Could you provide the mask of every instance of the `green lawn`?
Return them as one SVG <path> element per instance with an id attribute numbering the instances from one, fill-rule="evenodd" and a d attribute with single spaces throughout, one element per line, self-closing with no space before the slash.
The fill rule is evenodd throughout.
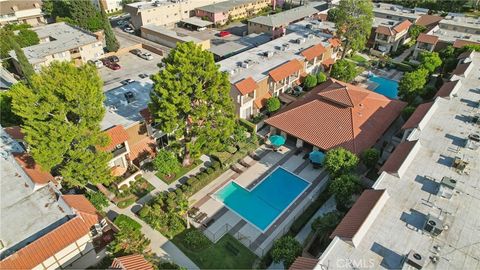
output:
<path id="1" fill-rule="evenodd" d="M 361 63 L 365 63 L 367 60 L 363 57 L 357 54 L 356 54 L 353 56 L 347 58 L 349 59 L 356 62 Z"/>
<path id="2" fill-rule="evenodd" d="M 185 167 L 181 167 L 181 169 L 176 173 L 174 177 L 169 178 L 165 175 L 159 172 L 156 173 L 156 176 L 161 179 L 161 180 L 167 184 L 170 184 L 174 182 L 185 175 L 187 173 L 202 163 L 202 161 L 198 159 L 199 160 L 195 160 L 190 166 Z"/>
<path id="3" fill-rule="evenodd" d="M 184 245 L 184 238 L 187 231 L 186 230 L 172 239 L 173 243 L 185 253 L 196 265 L 202 269 L 252 269 L 253 264 L 257 258 L 257 256 L 244 246 L 232 236 L 229 233 L 224 236 L 215 244 L 212 243 L 209 247 L 199 250 L 193 250 L 189 247 Z M 227 248 L 227 245 L 233 246 L 239 252 L 236 256 Z"/>

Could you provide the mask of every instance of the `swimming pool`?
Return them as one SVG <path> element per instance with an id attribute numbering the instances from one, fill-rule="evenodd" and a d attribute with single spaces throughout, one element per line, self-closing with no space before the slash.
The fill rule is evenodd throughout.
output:
<path id="1" fill-rule="evenodd" d="M 267 229 L 310 184 L 310 183 L 290 172 L 280 167 L 278 167 L 251 190 L 247 190 L 235 182 L 231 181 L 216 193 L 213 195 L 217 200 L 221 201 L 224 205 L 263 232 Z"/>
<path id="2" fill-rule="evenodd" d="M 397 99 L 398 97 L 398 82 L 384 77 L 374 76 L 373 76 L 369 78 L 369 81 L 373 82 L 378 85 L 375 89 L 370 89 L 378 93 L 393 99 Z"/>

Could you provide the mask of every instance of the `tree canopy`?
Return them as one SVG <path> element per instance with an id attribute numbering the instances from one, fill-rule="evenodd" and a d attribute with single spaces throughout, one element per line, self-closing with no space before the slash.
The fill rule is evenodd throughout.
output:
<path id="1" fill-rule="evenodd" d="M 280 109 L 281 105 L 280 99 L 277 97 L 272 97 L 267 100 L 266 105 L 267 111 L 270 113 L 272 113 Z"/>
<path id="2" fill-rule="evenodd" d="M 377 149 L 373 148 L 369 148 L 369 149 L 364 150 L 361 155 L 362 162 L 369 168 L 374 168 L 377 163 L 380 157 L 380 151 Z"/>
<path id="3" fill-rule="evenodd" d="M 19 125 L 22 123 L 22 119 L 18 116 L 13 113 L 12 110 L 12 99 L 9 91 L 1 91 L 0 94 L 0 124 L 4 127 Z"/>
<path id="4" fill-rule="evenodd" d="M 163 149 L 161 149 L 157 154 L 153 162 L 155 169 L 157 170 L 161 173 L 165 175 L 170 176 L 176 173 L 180 170 L 181 167 L 179 162 L 174 152 Z"/>
<path id="5" fill-rule="evenodd" d="M 325 232 L 329 234 L 333 231 L 341 220 L 342 219 L 342 215 L 338 212 L 337 211 L 333 211 L 327 213 L 320 217 L 319 217 L 312 222 L 311 226 L 312 230 L 316 231 Z"/>
<path id="6" fill-rule="evenodd" d="M 106 49 L 110 52 L 113 52 L 118 50 L 120 46 L 119 43 L 114 34 L 109 20 L 107 15 L 104 9 L 103 5 L 101 1 L 99 1 L 99 2 L 101 6 L 101 15 L 104 32 L 106 45 Z"/>
<path id="7" fill-rule="evenodd" d="M 335 148 L 328 151 L 325 158 L 325 165 L 326 169 L 332 176 L 336 176 L 340 174 L 347 173 L 354 169 L 357 165 L 360 159 L 353 153 L 349 151 L 344 148 L 338 147 L 340 148 Z"/>
<path id="8" fill-rule="evenodd" d="M 337 30 L 337 34 L 345 41 L 343 45 L 344 48 L 342 58 L 344 57 L 346 52 L 350 50 L 357 51 L 363 50 L 370 35 L 373 21 L 373 6 L 371 0 L 340 0 L 339 4 L 336 11 L 331 11 L 335 14 L 329 16 L 334 18 L 335 26 Z"/>
<path id="9" fill-rule="evenodd" d="M 143 254 L 150 244 L 150 240 L 138 229 L 126 226 L 122 226 L 117 234 L 115 234 L 114 240 L 107 246 L 107 250 L 116 256 L 120 256 L 134 254 Z"/>
<path id="10" fill-rule="evenodd" d="M 274 262 L 278 263 L 283 261 L 286 270 L 288 269 L 293 262 L 294 262 L 296 258 L 302 254 L 303 247 L 294 237 L 290 236 L 283 236 L 276 240 L 273 245 L 271 252 L 272 257 Z"/>
<path id="11" fill-rule="evenodd" d="M 414 24 L 416 25 L 413 25 L 409 28 L 408 33 L 411 38 L 415 40 L 419 37 L 418 36 L 426 30 L 426 28 L 425 26 Z"/>
<path id="12" fill-rule="evenodd" d="M 25 55 L 23 50 L 19 45 L 15 39 L 9 36 L 9 40 L 13 50 L 14 50 L 18 64 L 20 68 L 22 74 L 28 83 L 30 83 L 31 79 L 31 78 L 35 73 L 35 71 L 33 67 L 30 63 Z"/>
<path id="13" fill-rule="evenodd" d="M 424 52 L 420 53 L 420 68 L 424 68 L 424 69 L 428 70 L 429 73 L 433 73 L 436 69 L 442 65 L 442 61 L 439 56 L 440 55 L 436 52 Z"/>
<path id="14" fill-rule="evenodd" d="M 427 81 L 426 81 L 428 74 L 428 69 L 421 68 L 414 71 L 405 73 L 401 79 L 399 83 L 398 90 L 399 97 L 403 100 L 411 100 L 421 93 L 422 90 Z"/>
<path id="15" fill-rule="evenodd" d="M 234 129 L 235 123 L 235 116 L 233 102 L 229 95 L 230 85 L 227 74 L 219 71 L 219 67 L 215 63 L 212 54 L 191 42 L 178 44 L 163 61 L 166 67 L 152 77 L 154 83 L 149 108 L 157 124 L 159 129 L 167 133 L 173 133 L 179 142 L 182 149 L 183 166 L 191 164 L 191 155 L 198 155 L 202 153 L 209 153 L 222 148 L 224 142 L 228 140 Z"/>
<path id="16" fill-rule="evenodd" d="M 70 16 L 67 16 L 74 20 L 75 24 L 82 28 L 92 31 L 97 31 L 104 28 L 104 23 L 101 17 L 99 10 L 97 10 L 91 1 L 79 0 L 69 0 L 69 12 Z"/>
<path id="17" fill-rule="evenodd" d="M 25 134 L 25 141 L 29 144 L 30 152 L 34 159 L 44 170 L 49 171 L 53 169 L 61 174 L 68 186 L 83 186 L 90 182 L 94 184 L 111 182 L 112 178 L 106 163 L 110 160 L 110 154 L 96 150 L 96 146 L 105 146 L 109 140 L 100 130 L 100 122 L 103 118 L 105 111 L 103 105 L 104 95 L 102 89 L 102 83 L 94 66 L 88 65 L 77 67 L 68 62 L 52 62 L 50 66 L 44 67 L 40 73 L 32 76 L 29 86 L 22 83 L 12 86 L 11 91 L 13 112 L 22 118 L 23 122 L 22 129 Z"/>
<path id="18" fill-rule="evenodd" d="M 326 77 L 325 73 L 320 71 L 321 72 L 318 72 L 316 76 L 317 78 L 317 84 L 319 84 L 325 82 L 327 79 L 327 75 Z"/>
<path id="19" fill-rule="evenodd" d="M 34 45 L 39 44 L 39 39 L 37 33 L 30 29 L 28 29 L 32 27 L 27 24 L 8 24 L 1 28 L 0 29 L 0 58 L 5 58 L 9 57 L 8 52 L 14 49 L 13 46 L 12 39 L 22 48 Z M 18 30 L 17 34 L 13 33 Z"/>
<path id="20" fill-rule="evenodd" d="M 332 67 L 332 69 L 330 73 L 330 76 L 341 81 L 346 82 L 351 82 L 358 74 L 358 72 L 355 64 L 352 62 L 345 59 L 341 59 L 336 62 Z"/>
<path id="21" fill-rule="evenodd" d="M 304 81 L 304 85 L 307 89 L 311 89 L 315 87 L 317 84 L 317 77 L 314 75 L 311 74 L 307 75 Z"/>
<path id="22" fill-rule="evenodd" d="M 351 199 L 352 195 L 360 191 L 361 187 L 357 176 L 352 174 L 344 174 L 338 177 L 337 177 L 330 183 L 329 188 L 330 192 L 335 195 L 335 199 L 337 204 L 341 208 L 346 208 L 351 203 Z"/>

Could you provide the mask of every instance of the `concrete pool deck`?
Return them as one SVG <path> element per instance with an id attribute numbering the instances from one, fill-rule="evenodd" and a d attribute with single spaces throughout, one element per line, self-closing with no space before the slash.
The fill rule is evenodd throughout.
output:
<path id="1" fill-rule="evenodd" d="M 286 233 L 293 222 L 314 199 L 325 186 L 327 178 L 327 173 L 322 170 L 314 169 L 312 165 L 307 160 L 303 159 L 305 152 L 295 155 L 295 148 L 284 146 L 277 152 L 265 148 L 257 149 L 258 153 L 263 153 L 261 160 L 255 162 L 241 174 L 234 173 L 230 169 L 192 197 L 191 200 L 197 202 L 193 205 L 208 215 L 207 221 L 207 226 L 193 222 L 196 227 L 202 228 L 206 236 L 216 243 L 225 233 L 230 233 L 241 242 L 259 256 L 263 256 L 265 252 L 269 250 L 272 245 L 274 240 Z M 308 182 L 312 183 L 279 217 L 264 233 L 232 211 L 229 210 L 221 203 L 210 196 L 221 188 L 227 183 L 233 179 L 242 186 L 251 189 L 268 174 L 279 166 L 296 174 Z"/>

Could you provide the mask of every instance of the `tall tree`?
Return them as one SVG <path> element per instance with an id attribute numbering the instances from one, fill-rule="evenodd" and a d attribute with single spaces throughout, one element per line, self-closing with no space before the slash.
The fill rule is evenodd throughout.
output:
<path id="1" fill-rule="evenodd" d="M 442 65 L 442 61 L 440 58 L 439 54 L 436 52 L 422 52 L 420 55 L 420 68 L 424 68 L 424 69 L 428 70 L 429 73 L 433 73 L 436 69 Z"/>
<path id="2" fill-rule="evenodd" d="M 115 36 L 111 26 L 110 22 L 106 13 L 104 9 L 102 1 L 100 1 L 100 9 L 104 32 L 106 44 L 106 48 L 109 52 L 113 52 L 118 50 L 120 46 L 118 41 Z"/>
<path id="3" fill-rule="evenodd" d="M 98 75 L 96 68 L 90 65 L 85 65 L 77 68 L 70 62 L 53 62 L 49 67 L 43 68 L 40 74 L 33 75 L 29 86 L 21 83 L 13 86 L 11 90 L 13 112 L 23 118 L 24 124 L 22 128 L 26 135 L 25 140 L 29 145 L 33 158 L 45 170 L 49 171 L 53 169 L 63 175 L 65 183 L 70 186 L 83 186 L 89 182 L 94 184 L 111 182 L 112 178 L 107 163 L 110 158 L 110 154 L 96 150 L 96 146 L 105 146 L 109 140 L 100 130 L 100 122 L 103 118 L 105 111 L 103 104 L 104 97 L 101 80 Z"/>
<path id="4" fill-rule="evenodd" d="M 16 59 L 19 65 L 22 75 L 25 77 L 26 81 L 30 84 L 31 82 L 31 78 L 35 73 L 33 66 L 30 63 L 25 55 L 23 50 L 17 42 L 13 37 L 9 37 L 9 39 L 11 46 L 15 53 L 17 59 Z"/>
<path id="5" fill-rule="evenodd" d="M 75 22 L 75 24 L 82 28 L 92 31 L 96 31 L 104 28 L 104 24 L 100 14 L 91 1 L 79 0 L 69 0 L 69 10 L 70 16 Z"/>
<path id="6" fill-rule="evenodd" d="M 399 96 L 402 100 L 409 101 L 413 100 L 416 96 L 420 94 L 427 81 L 426 81 L 428 74 L 428 70 L 424 69 L 425 68 L 421 68 L 414 71 L 405 73 L 401 80 L 400 80 L 398 88 L 398 92 Z"/>
<path id="7" fill-rule="evenodd" d="M 355 154 L 349 151 L 344 148 L 338 147 L 340 148 L 335 148 L 328 151 L 325 158 L 325 165 L 326 169 L 330 174 L 332 176 L 337 176 L 343 173 L 347 173 L 353 170 L 357 166 L 359 159 Z"/>
<path id="8" fill-rule="evenodd" d="M 330 183 L 329 188 L 330 192 L 335 195 L 335 199 L 337 203 L 340 208 L 346 208 L 350 204 L 352 195 L 360 191 L 361 190 L 361 186 L 359 181 L 358 176 L 351 174 L 344 174 L 338 177 L 337 177 Z"/>
<path id="9" fill-rule="evenodd" d="M 363 49 L 370 35 L 373 21 L 373 6 L 371 0 L 340 0 L 339 5 L 335 14 L 335 25 L 337 30 L 337 34 L 344 40 L 342 58 L 343 58 L 348 50 L 359 51 Z"/>
<path id="10" fill-rule="evenodd" d="M 230 85 L 227 74 L 219 71 L 219 67 L 215 63 L 211 53 L 192 43 L 188 42 L 177 45 L 164 60 L 165 68 L 152 77 L 154 84 L 149 108 L 159 126 L 159 129 L 167 133 L 173 133 L 180 142 L 182 150 L 183 166 L 191 165 L 191 155 L 197 155 L 201 153 L 207 153 L 220 149 L 233 132 L 235 121 L 233 102 L 229 95 Z"/>
<path id="11" fill-rule="evenodd" d="M 341 81 L 348 82 L 350 82 L 357 76 L 358 72 L 355 64 L 352 62 L 345 59 L 341 59 L 336 62 L 332 67 L 332 69 L 330 73 L 330 76 Z"/>

